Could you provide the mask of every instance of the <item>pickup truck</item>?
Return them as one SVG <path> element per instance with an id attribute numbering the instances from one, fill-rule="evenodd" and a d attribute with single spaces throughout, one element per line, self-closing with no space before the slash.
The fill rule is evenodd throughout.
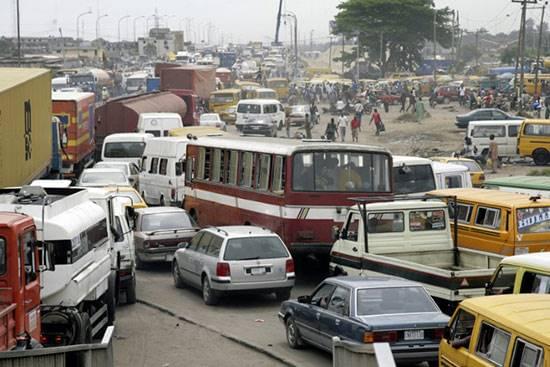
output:
<path id="1" fill-rule="evenodd" d="M 445 313 L 451 313 L 459 302 L 465 298 L 485 295 L 485 286 L 503 257 L 500 255 L 456 247 L 451 234 L 449 212 L 447 204 L 439 200 L 406 200 L 389 202 L 373 203 L 358 199 L 358 205 L 350 209 L 338 237 L 331 250 L 330 257 L 330 272 L 335 275 L 388 275 L 415 281 L 423 285 Z"/>

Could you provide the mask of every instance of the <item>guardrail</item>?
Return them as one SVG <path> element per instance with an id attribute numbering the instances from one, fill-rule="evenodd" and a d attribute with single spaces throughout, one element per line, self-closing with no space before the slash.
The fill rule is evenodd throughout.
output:
<path id="1" fill-rule="evenodd" d="M 112 339 L 114 330 L 114 326 L 109 326 L 106 331 L 100 343 L 72 345 L 59 347 L 41 348 L 31 350 L 17 351 L 8 351 L 0 353 L 0 367 L 34 367 L 38 366 L 43 367 L 114 367 Z"/>
<path id="2" fill-rule="evenodd" d="M 333 367 L 395 367 L 395 363 L 389 344 L 387 343 L 360 344 L 342 340 L 337 337 L 332 338 L 333 344 Z"/>

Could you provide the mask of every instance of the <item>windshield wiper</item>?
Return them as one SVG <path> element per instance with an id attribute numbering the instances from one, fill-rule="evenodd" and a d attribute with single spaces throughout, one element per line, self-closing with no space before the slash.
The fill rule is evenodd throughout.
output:
<path id="1" fill-rule="evenodd" d="M 239 260 L 241 261 L 252 260 L 256 260 L 260 259 L 260 256 L 254 256 L 256 257 L 243 258 Z"/>

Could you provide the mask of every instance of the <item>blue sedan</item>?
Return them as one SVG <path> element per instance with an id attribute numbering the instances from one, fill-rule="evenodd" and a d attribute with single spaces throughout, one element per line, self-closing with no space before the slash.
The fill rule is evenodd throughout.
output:
<path id="1" fill-rule="evenodd" d="M 388 342 L 397 362 L 413 363 L 426 361 L 431 364 L 437 365 L 438 346 L 449 317 L 442 313 L 436 304 L 423 287 L 416 283 L 395 278 L 383 277 L 335 277 L 324 280 L 314 291 L 311 296 L 302 296 L 297 299 L 283 302 L 278 316 L 285 326 L 288 345 L 292 348 L 300 348 L 306 343 L 328 351 L 332 351 L 332 337 L 337 336 L 343 339 L 360 343 Z"/>

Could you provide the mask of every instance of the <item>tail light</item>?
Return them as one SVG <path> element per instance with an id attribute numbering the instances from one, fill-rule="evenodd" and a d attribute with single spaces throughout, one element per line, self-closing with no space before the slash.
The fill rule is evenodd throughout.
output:
<path id="1" fill-rule="evenodd" d="M 47 345 L 48 343 L 48 337 L 44 335 L 41 335 L 40 338 L 40 343 L 43 345 Z"/>
<path id="2" fill-rule="evenodd" d="M 444 329 L 435 329 L 434 332 L 434 339 L 438 340 L 443 339 L 444 335 Z"/>
<path id="3" fill-rule="evenodd" d="M 286 264 L 285 269 L 286 267 L 286 273 L 294 273 L 295 271 L 295 265 L 293 259 L 288 259 L 287 261 L 286 259 Z"/>
<path id="4" fill-rule="evenodd" d="M 363 336 L 363 342 L 365 343 L 386 342 L 390 343 L 392 342 L 396 342 L 398 338 L 398 333 L 395 331 L 386 331 L 382 332 L 365 332 Z"/>
<path id="5" fill-rule="evenodd" d="M 228 263 L 220 262 L 218 262 L 216 266 L 216 275 L 219 277 L 227 277 L 231 276 L 231 274 L 230 267 Z"/>

